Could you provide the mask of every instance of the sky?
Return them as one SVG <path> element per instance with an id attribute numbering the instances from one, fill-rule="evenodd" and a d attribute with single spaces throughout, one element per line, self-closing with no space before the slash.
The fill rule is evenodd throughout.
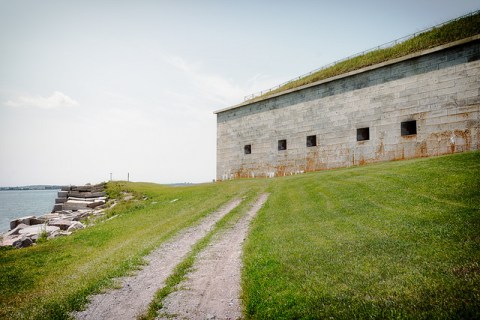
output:
<path id="1" fill-rule="evenodd" d="M 333 1 L 209 1 L 178 1 L 34 0 L 0 0 L 0 186 L 17 186 L 41 184 L 73 184 L 96 183 L 110 179 L 140 181 L 161 183 L 208 182 L 215 178 L 216 158 L 216 116 L 213 112 L 242 102 L 245 96 L 274 86 L 335 61 L 479 9 L 478 0 Z"/>

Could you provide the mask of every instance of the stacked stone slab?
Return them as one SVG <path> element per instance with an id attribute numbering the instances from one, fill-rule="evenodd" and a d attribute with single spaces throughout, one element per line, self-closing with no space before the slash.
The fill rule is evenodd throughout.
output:
<path id="1" fill-rule="evenodd" d="M 63 187 L 58 193 L 53 212 L 40 216 L 28 216 L 15 219 L 10 222 L 10 231 L 0 235 L 0 246 L 10 246 L 18 248 L 27 247 L 35 243 L 40 237 L 45 235 L 49 238 L 69 235 L 74 231 L 86 227 L 79 221 L 92 216 L 102 215 L 104 211 L 104 205 L 107 199 L 105 191 L 105 183 L 96 185 L 76 186 Z"/>
<path id="2" fill-rule="evenodd" d="M 69 210 L 73 211 L 91 209 L 104 204 L 107 199 L 105 189 L 105 183 L 94 185 L 70 186 L 63 187 L 61 191 L 58 192 L 58 196 L 56 200 L 52 212 L 60 212 L 65 210 Z"/>

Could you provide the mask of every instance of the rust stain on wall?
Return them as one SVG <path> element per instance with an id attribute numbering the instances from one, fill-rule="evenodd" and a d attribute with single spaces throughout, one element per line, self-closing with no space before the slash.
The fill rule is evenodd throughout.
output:
<path id="1" fill-rule="evenodd" d="M 454 131 L 455 137 L 459 137 L 463 139 L 465 148 L 465 150 L 471 150 L 471 131 L 468 129 L 464 130 L 456 130 Z"/>
<path id="2" fill-rule="evenodd" d="M 422 142 L 417 144 L 416 146 L 415 153 L 415 157 L 427 157 L 428 155 L 427 143 L 426 141 L 422 141 Z"/>
<path id="3" fill-rule="evenodd" d="M 305 171 L 308 172 L 315 171 L 317 166 L 316 165 L 318 157 L 318 150 L 313 150 L 315 151 L 308 152 L 306 158 L 306 162 Z"/>
<path id="4" fill-rule="evenodd" d="M 376 160 L 380 160 L 384 155 L 385 149 L 384 151 L 384 146 L 383 137 L 380 138 L 380 143 L 377 149 L 376 154 Z"/>
<path id="5" fill-rule="evenodd" d="M 286 172 L 286 166 L 284 165 L 280 165 L 275 168 L 275 176 L 285 176 Z"/>
<path id="6" fill-rule="evenodd" d="M 431 155 L 439 155 L 447 153 L 452 153 L 472 150 L 472 138 L 470 129 L 461 130 L 457 130 L 459 129 L 451 131 L 449 130 L 430 134 L 429 141 L 436 142 L 435 146 L 434 151 Z"/>

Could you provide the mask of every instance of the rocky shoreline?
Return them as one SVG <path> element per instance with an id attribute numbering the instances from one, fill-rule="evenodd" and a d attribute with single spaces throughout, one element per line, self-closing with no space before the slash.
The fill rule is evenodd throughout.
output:
<path id="1" fill-rule="evenodd" d="M 63 187 L 58 193 L 52 212 L 41 216 L 29 216 L 15 219 L 10 222 L 10 230 L 2 235 L 0 233 L 0 246 L 8 246 L 18 248 L 27 247 L 33 245 L 41 239 L 45 240 L 61 236 L 65 236 L 69 235 L 76 230 L 85 228 L 85 225 L 80 221 L 91 216 L 98 216 L 103 214 L 105 209 L 108 198 L 105 191 L 105 183 L 94 185 L 72 186 Z"/>

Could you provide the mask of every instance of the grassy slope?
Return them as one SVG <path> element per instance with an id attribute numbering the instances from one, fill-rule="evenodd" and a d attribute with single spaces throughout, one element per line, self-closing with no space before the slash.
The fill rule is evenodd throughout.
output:
<path id="1" fill-rule="evenodd" d="M 111 214 L 120 214 L 116 218 L 78 232 L 73 236 L 56 239 L 34 247 L 20 250 L 0 250 L 0 319 L 64 319 L 69 311 L 80 308 L 85 302 L 87 295 L 112 284 L 112 277 L 126 274 L 140 265 L 143 256 L 178 230 L 196 221 L 235 196 L 246 196 L 251 199 L 268 185 L 271 196 L 254 222 L 246 245 L 243 284 L 247 316 L 255 319 L 272 318 L 368 318 L 480 316 L 480 152 L 428 159 L 388 163 L 308 174 L 285 178 L 246 180 L 177 188 L 148 184 L 128 184 L 128 188 L 150 197 L 147 201 L 128 206 L 121 205 Z M 192 263 L 197 251 L 207 244 L 206 239 L 179 268 L 175 276 L 180 279 Z M 239 209 L 221 223 L 228 224 L 235 220 L 243 209 Z M 161 304 L 162 290 L 152 306 Z"/>
<path id="2" fill-rule="evenodd" d="M 149 196 L 149 200 L 131 205 L 119 205 L 110 215 L 119 214 L 116 218 L 78 232 L 69 237 L 58 238 L 37 246 L 20 250 L 0 250 L 0 319 L 64 319 L 69 311 L 80 308 L 85 302 L 88 294 L 99 291 L 103 287 L 112 285 L 111 278 L 125 274 L 142 264 L 142 257 L 181 228 L 193 223 L 235 196 L 242 196 L 250 189 L 245 183 L 229 184 L 211 184 L 176 188 L 149 184 L 130 184 L 125 187 Z M 117 193 L 114 187 L 110 192 Z M 169 202 L 174 199 L 180 199 L 175 202 Z"/>
<path id="3" fill-rule="evenodd" d="M 271 91 L 251 100 L 252 101 L 260 100 L 271 95 L 308 84 L 350 72 L 366 67 L 387 61 L 441 45 L 470 37 L 475 35 L 480 34 L 480 14 L 476 14 L 450 23 L 419 35 L 413 38 L 389 48 L 376 50 L 360 56 L 340 62 L 332 66 L 286 84 L 277 89 Z"/>
<path id="4" fill-rule="evenodd" d="M 252 319 L 379 318 L 480 318 L 480 152 L 429 159 L 390 163 L 310 174 L 276 180 L 271 186 L 271 197 L 255 221 L 245 250 L 244 289 L 247 316 Z"/>

